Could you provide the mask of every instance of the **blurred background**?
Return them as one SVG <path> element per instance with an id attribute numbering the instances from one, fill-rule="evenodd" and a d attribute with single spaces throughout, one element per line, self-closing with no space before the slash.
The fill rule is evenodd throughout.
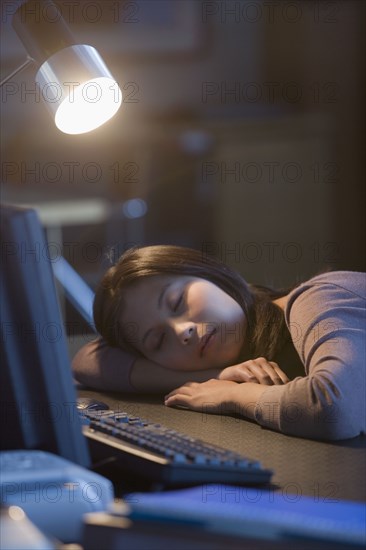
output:
<path id="1" fill-rule="evenodd" d="M 92 133 L 76 136 L 64 135 L 56 129 L 35 87 L 33 67 L 14 77 L 1 90 L 1 200 L 8 202 L 33 205 L 39 209 L 54 256 L 62 253 L 93 289 L 110 263 L 130 246 L 159 243 L 173 243 L 198 248 L 204 255 L 218 257 L 240 271 L 248 281 L 275 286 L 289 286 L 326 269 L 365 270 L 365 1 L 259 1 L 152 0 L 82 1 L 56 2 L 79 42 L 93 44 L 100 52 L 123 91 L 123 106 L 112 120 Z M 18 2 L 2 2 L 1 35 L 1 78 L 16 68 L 27 56 L 10 22 Z"/>

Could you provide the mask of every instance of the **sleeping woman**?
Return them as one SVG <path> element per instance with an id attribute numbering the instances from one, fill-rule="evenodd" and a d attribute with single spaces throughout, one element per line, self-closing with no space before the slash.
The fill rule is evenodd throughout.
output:
<path id="1" fill-rule="evenodd" d="M 366 273 L 338 271 L 321 274 L 288 291 L 276 291 L 247 283 L 240 275 L 223 263 L 189 248 L 165 245 L 130 249 L 106 272 L 96 292 L 94 307 L 94 320 L 100 337 L 83 347 L 73 359 L 74 376 L 79 381 L 97 389 L 123 392 L 164 393 L 165 405 L 221 414 L 237 414 L 285 434 L 314 439 L 333 440 L 352 438 L 366 431 L 365 397 L 366 393 Z"/>

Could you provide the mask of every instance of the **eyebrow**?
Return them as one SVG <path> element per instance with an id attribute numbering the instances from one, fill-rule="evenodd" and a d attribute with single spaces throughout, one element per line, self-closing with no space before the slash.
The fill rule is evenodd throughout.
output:
<path id="1" fill-rule="evenodd" d="M 162 286 L 159 294 L 157 304 L 158 309 L 161 310 L 163 303 L 165 294 L 168 288 L 170 287 L 172 283 L 170 282 Z M 142 342 L 142 344 L 145 344 L 146 340 L 153 329 L 148 329 L 150 330 L 147 330 L 143 337 Z"/>

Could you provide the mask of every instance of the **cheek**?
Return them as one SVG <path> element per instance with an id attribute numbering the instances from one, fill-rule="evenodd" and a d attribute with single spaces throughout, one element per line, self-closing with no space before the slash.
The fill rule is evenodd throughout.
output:
<path id="1" fill-rule="evenodd" d="M 215 289 L 199 283 L 190 287 L 187 297 L 187 303 L 190 314 L 194 317 L 201 317 L 207 315 L 207 313 L 214 312 L 222 305 L 222 301 L 215 291 Z M 206 318 L 201 320 L 207 320 Z"/>
<path id="2" fill-rule="evenodd" d="M 189 307 L 192 315 L 198 318 L 202 317 L 201 321 L 210 322 L 214 322 L 221 319 L 224 322 L 241 322 L 244 314 L 242 310 L 238 304 L 226 294 L 215 287 L 210 287 L 204 286 L 201 289 L 197 288 L 192 294 L 190 298 Z"/>
<path id="3" fill-rule="evenodd" d="M 190 346 L 182 347 L 178 345 L 171 344 L 161 351 L 158 356 L 156 356 L 154 360 L 159 364 L 164 367 L 171 370 L 193 370 L 197 369 L 197 359 L 193 358 L 192 354 L 192 350 Z"/>
<path id="4" fill-rule="evenodd" d="M 169 368 L 174 368 L 174 364 L 184 364 L 184 350 L 181 349 L 179 350 L 171 343 L 164 345 L 164 349 L 146 354 L 146 357 L 152 361 L 164 367 Z M 182 368 L 179 366 L 175 368 Z"/>

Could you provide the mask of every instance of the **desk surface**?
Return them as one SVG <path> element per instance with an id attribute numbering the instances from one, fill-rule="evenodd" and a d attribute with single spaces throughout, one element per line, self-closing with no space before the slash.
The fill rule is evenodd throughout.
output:
<path id="1" fill-rule="evenodd" d="M 274 490 L 280 491 L 286 499 L 288 495 L 305 495 L 323 502 L 336 502 L 342 499 L 366 502 L 366 435 L 350 440 L 330 443 L 307 440 L 288 436 L 265 429 L 256 424 L 241 418 L 207 414 L 165 407 L 162 403 L 162 398 L 158 396 L 132 396 L 79 389 L 79 395 L 94 397 L 106 403 L 112 408 L 162 424 L 187 434 L 244 454 L 251 458 L 260 460 L 265 467 L 273 469 L 275 473 L 273 479 Z"/>

